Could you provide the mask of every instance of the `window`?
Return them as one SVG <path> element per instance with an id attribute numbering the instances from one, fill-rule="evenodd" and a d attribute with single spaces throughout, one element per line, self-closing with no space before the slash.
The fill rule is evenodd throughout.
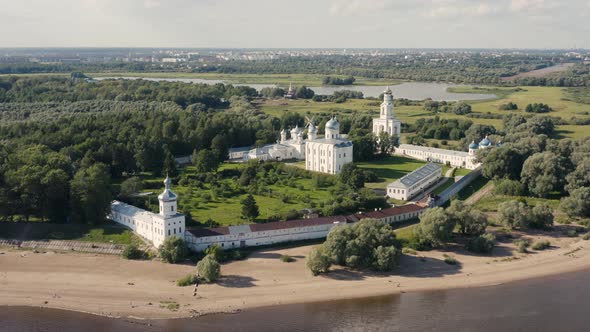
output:
<path id="1" fill-rule="evenodd" d="M 172 235 L 171 234 L 171 231 L 169 229 L 168 231 L 168 236 Z"/>
<path id="2" fill-rule="evenodd" d="M 174 206 L 171 206 L 171 211 L 174 211 Z"/>

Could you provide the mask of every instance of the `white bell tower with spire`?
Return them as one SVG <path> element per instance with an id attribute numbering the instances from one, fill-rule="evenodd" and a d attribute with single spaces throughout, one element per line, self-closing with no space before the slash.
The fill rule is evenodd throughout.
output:
<path id="1" fill-rule="evenodd" d="M 379 118 L 373 119 L 373 134 L 378 137 L 381 132 L 387 132 L 391 136 L 395 136 L 399 137 L 401 134 L 401 121 L 395 119 L 394 112 L 394 103 L 393 96 L 392 92 L 388 86 L 384 92 L 383 97 L 383 101 L 380 107 L 380 114 Z"/>

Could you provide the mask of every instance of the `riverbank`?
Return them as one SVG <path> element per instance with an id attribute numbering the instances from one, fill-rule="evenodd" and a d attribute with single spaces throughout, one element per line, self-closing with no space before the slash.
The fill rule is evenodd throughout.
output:
<path id="1" fill-rule="evenodd" d="M 520 280 L 582 270 L 590 267 L 590 246 L 578 238 L 561 237 L 561 232 L 529 234 L 525 236 L 534 239 L 549 239 L 554 246 L 549 250 L 527 254 L 517 253 L 511 243 L 499 243 L 493 256 L 474 256 L 457 247 L 450 247 L 448 251 L 423 252 L 416 256 L 404 255 L 400 269 L 393 274 L 364 273 L 335 268 L 325 276 L 313 277 L 305 267 L 305 257 L 312 246 L 275 250 L 260 250 L 251 255 L 249 259 L 225 264 L 222 268 L 223 277 L 216 285 L 199 285 L 198 296 L 192 296 L 193 287 L 177 287 L 175 281 L 195 269 L 189 265 L 170 265 L 155 261 L 129 261 L 107 255 L 49 252 L 41 253 L 0 249 L 0 305 L 46 307 L 78 311 L 114 317 L 159 318 L 172 318 L 196 316 L 218 312 L 233 312 L 256 307 L 365 297 L 410 292 L 495 285 Z M 444 254 L 450 254 L 460 262 L 457 266 L 444 263 Z M 285 263 L 280 260 L 280 255 L 291 255 L 296 262 Z"/>

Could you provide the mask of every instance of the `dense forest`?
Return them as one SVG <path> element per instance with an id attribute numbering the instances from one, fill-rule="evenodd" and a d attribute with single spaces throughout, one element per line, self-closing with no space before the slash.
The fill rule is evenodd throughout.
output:
<path id="1" fill-rule="evenodd" d="M 49 77 L 21 78 L 0 78 L 4 103 L 0 103 L 0 219 L 16 217 L 25 220 L 34 217 L 43 220 L 62 221 L 69 219 L 91 223 L 99 221 L 114 194 L 110 185 L 112 181 L 145 171 L 156 175 L 177 174 L 174 157 L 205 151 L 220 161 L 226 159 L 228 147 L 260 145 L 276 142 L 280 129 L 306 125 L 304 117 L 297 113 L 287 112 L 279 119 L 257 111 L 250 101 L 257 91 L 247 88 L 227 86 L 145 81 L 102 81 L 94 83 L 73 83 L 70 79 Z M 355 115 L 341 119 L 342 131 L 360 133 L 352 139 L 367 142 L 370 151 L 375 150 L 376 142 L 367 130 L 371 117 Z M 321 132 L 328 119 L 327 115 L 316 117 Z"/>

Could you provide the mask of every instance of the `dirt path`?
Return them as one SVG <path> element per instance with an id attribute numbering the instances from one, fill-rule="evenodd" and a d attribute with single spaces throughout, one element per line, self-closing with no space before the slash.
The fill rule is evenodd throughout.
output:
<path id="1" fill-rule="evenodd" d="M 465 202 L 466 204 L 470 204 L 471 205 L 477 203 L 480 199 L 484 197 L 492 194 L 494 187 L 495 187 L 493 183 L 490 183 L 490 184 L 481 189 L 469 197 Z"/>

